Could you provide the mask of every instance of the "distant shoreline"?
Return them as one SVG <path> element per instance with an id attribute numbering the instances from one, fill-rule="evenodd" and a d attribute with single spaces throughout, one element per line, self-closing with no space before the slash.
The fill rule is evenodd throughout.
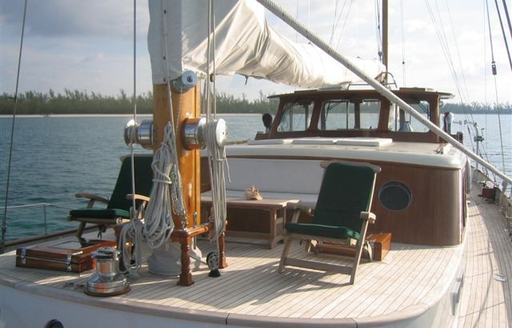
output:
<path id="1" fill-rule="evenodd" d="M 133 105 L 132 100 L 123 89 L 118 96 L 96 94 L 98 93 L 76 90 L 67 90 L 62 94 L 50 90 L 46 92 L 29 91 L 19 94 L 16 112 L 20 115 L 38 115 L 43 117 L 48 116 L 57 116 L 78 115 L 86 117 L 85 115 L 110 117 L 110 115 L 122 117 L 131 115 Z M 223 115 L 229 114 L 236 115 L 271 113 L 275 114 L 279 106 L 278 98 L 269 98 L 261 94 L 259 99 L 249 100 L 244 97 L 236 98 L 231 95 L 219 93 L 216 98 L 217 113 Z M 486 114 L 512 114 L 512 104 L 504 103 L 496 105 L 481 103 L 451 103 L 447 102 L 441 107 L 441 112 L 449 111 L 457 115 Z M 154 111 L 153 96 L 151 92 L 138 95 L 136 103 L 138 113 L 149 115 Z M 15 102 L 12 94 L 0 94 L 0 115 L 9 115 L 14 109 Z"/>
<path id="2" fill-rule="evenodd" d="M 15 116 L 18 118 L 35 118 L 56 117 L 71 117 L 69 118 L 76 117 L 126 117 L 128 118 L 133 116 L 133 114 L 101 114 L 46 114 L 45 115 L 39 114 L 20 114 Z M 225 116 L 230 117 L 228 116 L 247 115 L 252 115 L 261 116 L 261 113 L 216 113 L 220 116 Z M 12 118 L 12 114 L 0 114 L 0 118 Z M 137 117 L 152 117 L 152 114 L 137 114 Z"/>
<path id="3" fill-rule="evenodd" d="M 134 114 L 104 114 L 99 113 L 95 114 L 44 114 L 46 115 L 38 114 L 19 114 L 15 116 L 18 118 L 35 118 L 56 117 L 60 117 L 62 118 L 69 117 L 71 118 L 76 117 L 132 117 Z M 512 115 L 511 112 L 498 113 L 494 112 L 465 112 L 461 113 L 453 112 L 456 117 L 462 115 Z M 259 113 L 217 113 L 217 115 L 227 117 L 240 115 L 255 116 L 259 116 L 263 114 Z M 12 114 L 0 114 L 0 119 L 12 118 Z M 152 114 L 137 114 L 137 117 L 143 117 L 147 118 L 152 117 Z"/>

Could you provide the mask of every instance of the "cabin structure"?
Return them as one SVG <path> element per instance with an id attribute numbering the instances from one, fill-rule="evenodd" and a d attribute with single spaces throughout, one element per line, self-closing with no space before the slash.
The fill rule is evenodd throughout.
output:
<path id="1" fill-rule="evenodd" d="M 377 216 L 377 222 L 369 227 L 369 233 L 392 233 L 393 241 L 412 244 L 445 246 L 461 244 L 466 223 L 466 200 L 468 172 L 468 162 L 466 156 L 421 125 L 410 116 L 373 90 L 358 89 L 354 90 L 309 90 L 274 96 L 279 99 L 279 107 L 268 132 L 257 134 L 255 139 L 245 144 L 226 147 L 232 179 L 227 186 L 229 195 L 234 199 L 243 198 L 243 191 L 250 186 L 256 186 L 267 200 L 278 199 L 314 208 L 323 173 L 321 162 L 332 160 L 345 160 L 370 163 L 381 167 L 382 171 L 377 178 L 373 209 Z M 420 88 L 401 88 L 393 92 L 405 100 L 437 126 L 442 127 L 440 108 L 442 100 L 450 98 L 451 94 Z M 227 234 L 239 225 L 239 217 L 250 218 L 258 213 L 247 204 L 243 210 L 232 208 Z M 452 135 L 461 142 L 461 133 Z M 204 175 L 203 183 L 208 180 Z"/>

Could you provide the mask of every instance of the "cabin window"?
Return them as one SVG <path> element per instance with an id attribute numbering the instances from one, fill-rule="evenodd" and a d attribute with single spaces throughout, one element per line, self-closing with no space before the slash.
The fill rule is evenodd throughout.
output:
<path id="1" fill-rule="evenodd" d="M 408 113 L 398 108 L 397 106 L 393 105 L 390 110 L 389 131 L 410 132 L 422 132 L 424 133 L 430 130 L 424 125 Z M 426 119 L 431 120 L 430 115 L 430 107 L 428 101 L 421 101 L 417 103 L 408 103 Z"/>
<path id="2" fill-rule="evenodd" d="M 278 132 L 303 131 L 308 129 L 310 123 L 314 105 L 313 101 L 303 101 L 299 102 L 285 103 L 283 113 L 280 120 L 278 128 L 277 127 Z"/>
<path id="3" fill-rule="evenodd" d="M 379 117 L 380 101 L 376 100 L 366 100 L 355 102 L 344 100 L 331 100 L 323 102 L 318 125 L 319 130 L 361 130 L 359 129 L 369 130 L 377 128 Z"/>

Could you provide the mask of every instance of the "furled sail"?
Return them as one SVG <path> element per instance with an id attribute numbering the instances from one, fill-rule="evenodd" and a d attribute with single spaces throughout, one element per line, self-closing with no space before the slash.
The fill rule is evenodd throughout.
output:
<path id="1" fill-rule="evenodd" d="M 215 66 L 217 74 L 226 75 L 238 74 L 306 88 L 315 88 L 341 85 L 348 82 L 360 82 L 359 78 L 314 45 L 293 42 L 282 36 L 271 28 L 266 20 L 263 7 L 254 0 L 224 0 L 215 2 Z M 175 79 L 188 69 L 204 76 L 207 70 L 208 22 L 208 1 L 172 0 L 149 0 L 150 22 L 148 37 L 148 43 L 151 60 L 153 83 L 157 84 L 166 83 L 166 78 Z M 355 63 L 371 76 L 378 76 L 384 69 L 380 62 L 354 59 Z"/>

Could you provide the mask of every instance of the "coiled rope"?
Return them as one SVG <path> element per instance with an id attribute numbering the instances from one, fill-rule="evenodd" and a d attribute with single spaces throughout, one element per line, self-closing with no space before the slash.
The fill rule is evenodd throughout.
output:
<path id="1" fill-rule="evenodd" d="M 213 219 L 215 223 L 215 232 L 209 236 L 216 241 L 224 230 L 227 215 L 226 196 L 226 190 L 225 183 L 227 174 L 225 173 L 229 172 L 225 147 L 223 143 L 219 144 L 217 141 L 217 131 L 218 121 L 210 121 L 206 126 L 206 140 L 209 157 L 209 165 L 212 190 Z"/>
<path id="2" fill-rule="evenodd" d="M 224 231 L 227 214 L 225 180 L 228 169 L 225 148 L 223 141 L 217 139 L 217 129 L 220 121 L 216 120 L 216 91 L 215 82 L 216 70 L 215 47 L 215 23 L 214 0 L 208 0 L 208 23 L 207 64 L 207 78 L 205 82 L 206 96 L 206 124 L 204 130 L 209 161 L 209 165 L 212 193 L 212 201 L 213 213 L 211 213 L 215 228 L 214 232 L 210 236 L 211 240 L 217 241 L 217 251 L 219 251 L 218 238 Z"/>
<path id="3" fill-rule="evenodd" d="M 130 263 L 133 259 L 133 265 L 131 269 L 139 269 L 142 262 L 142 242 L 152 249 L 156 249 L 162 246 L 169 238 L 174 228 L 174 223 L 172 218 L 172 214 L 184 213 L 183 204 L 178 180 L 179 178 L 178 168 L 176 164 L 176 149 L 173 141 L 175 137 L 173 128 L 170 122 L 166 126 L 164 132 L 164 139 L 160 147 L 154 154 L 152 163 L 153 177 L 153 184 L 150 196 L 150 200 L 145 212 L 143 219 L 138 217 L 131 220 L 131 223 L 123 226 L 120 238 L 119 245 L 123 250 L 123 260 L 125 264 Z M 131 258 L 129 249 L 130 244 L 137 245 L 133 251 L 133 258 Z"/>

